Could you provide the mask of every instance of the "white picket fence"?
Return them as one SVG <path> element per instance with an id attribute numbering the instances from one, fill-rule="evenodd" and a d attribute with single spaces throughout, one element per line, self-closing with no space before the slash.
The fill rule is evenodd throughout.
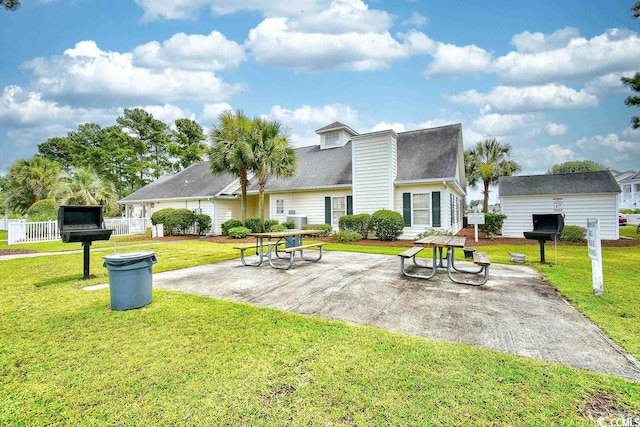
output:
<path id="1" fill-rule="evenodd" d="M 23 220 L 2 220 L 6 223 L 0 223 L 0 229 L 6 229 L 8 232 L 7 244 L 10 245 L 24 243 L 31 243 L 61 240 L 57 221 L 31 222 L 27 222 Z M 143 218 L 105 218 L 105 228 L 114 230 L 112 235 L 117 236 L 141 234 L 145 233 L 147 225 L 147 220 Z"/>

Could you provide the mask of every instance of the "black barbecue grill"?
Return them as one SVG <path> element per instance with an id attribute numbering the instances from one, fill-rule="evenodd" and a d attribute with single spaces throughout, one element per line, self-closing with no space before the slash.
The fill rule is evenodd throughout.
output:
<path id="1" fill-rule="evenodd" d="M 564 227 L 564 218 L 562 214 L 533 214 L 532 217 L 533 227 L 533 231 L 524 232 L 524 237 L 527 239 L 538 240 L 540 247 L 540 262 L 545 264 L 545 241 L 552 241 L 557 242 Z"/>
<path id="2" fill-rule="evenodd" d="M 90 247 L 93 241 L 98 240 L 109 240 L 113 230 L 104 228 L 104 222 L 102 210 L 102 206 L 60 206 L 58 213 L 58 224 L 61 238 L 64 243 L 68 243 L 81 242 L 84 250 L 84 279 L 88 279 L 90 275 Z"/>

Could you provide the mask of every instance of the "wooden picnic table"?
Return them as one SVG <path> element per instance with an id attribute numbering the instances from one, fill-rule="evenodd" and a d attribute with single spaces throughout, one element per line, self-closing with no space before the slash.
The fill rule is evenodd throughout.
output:
<path id="1" fill-rule="evenodd" d="M 318 261 L 322 256 L 322 247 L 323 243 L 305 245 L 303 240 L 305 236 L 311 236 L 323 234 L 324 230 L 311 230 L 292 229 L 280 232 L 269 232 L 253 233 L 250 235 L 256 238 L 255 245 L 240 246 L 235 248 L 241 250 L 241 259 L 243 264 L 247 266 L 259 266 L 265 261 L 265 255 L 272 267 L 282 269 L 287 269 L 291 267 L 296 252 L 300 252 L 301 258 L 308 261 Z M 249 249 L 255 249 L 255 254 L 260 258 L 255 262 L 251 263 L 246 260 L 244 251 Z M 313 248 L 320 248 L 320 255 L 315 258 L 305 257 L 303 253 L 304 249 Z M 274 252 L 277 258 L 284 259 L 289 259 L 289 264 L 284 266 L 273 263 L 272 256 Z M 284 252 L 288 256 L 281 256 L 279 252 Z M 283 245 L 287 245 L 283 250 L 278 248 Z"/>

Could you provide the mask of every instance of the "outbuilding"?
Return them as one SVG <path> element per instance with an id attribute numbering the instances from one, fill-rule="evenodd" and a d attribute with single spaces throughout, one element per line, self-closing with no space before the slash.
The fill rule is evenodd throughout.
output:
<path id="1" fill-rule="evenodd" d="M 599 218 L 601 240 L 619 240 L 618 209 L 618 195 L 621 190 L 611 172 L 605 171 L 559 174 L 501 177 L 499 181 L 499 194 L 503 214 L 507 216 L 503 224 L 502 231 L 503 237 L 522 238 L 525 231 L 529 231 L 533 229 L 532 214 L 563 214 L 565 226 L 574 225 L 586 228 L 588 218 Z"/>

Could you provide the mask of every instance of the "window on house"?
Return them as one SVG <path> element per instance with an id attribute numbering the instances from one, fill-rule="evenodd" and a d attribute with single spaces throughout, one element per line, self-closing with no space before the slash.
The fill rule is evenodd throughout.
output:
<path id="1" fill-rule="evenodd" d="M 332 224 L 337 225 L 340 217 L 346 215 L 346 197 L 332 197 Z"/>
<path id="2" fill-rule="evenodd" d="M 325 145 L 326 147 L 337 146 L 339 143 L 339 133 L 337 130 L 336 132 L 332 132 L 325 134 Z"/>
<path id="3" fill-rule="evenodd" d="M 276 202 L 276 214 L 284 214 L 285 210 L 285 203 L 284 199 L 277 199 Z"/>
<path id="4" fill-rule="evenodd" d="M 634 185 L 635 187 L 635 192 L 636 194 L 640 193 L 640 184 L 636 184 Z"/>
<path id="5" fill-rule="evenodd" d="M 625 199 L 629 199 L 631 196 L 631 185 L 624 185 L 623 188 L 623 198 Z"/>
<path id="6" fill-rule="evenodd" d="M 412 207 L 413 225 L 423 226 L 427 226 L 431 225 L 431 220 L 430 222 L 431 214 L 430 197 L 430 193 L 414 193 L 412 196 Z"/>

